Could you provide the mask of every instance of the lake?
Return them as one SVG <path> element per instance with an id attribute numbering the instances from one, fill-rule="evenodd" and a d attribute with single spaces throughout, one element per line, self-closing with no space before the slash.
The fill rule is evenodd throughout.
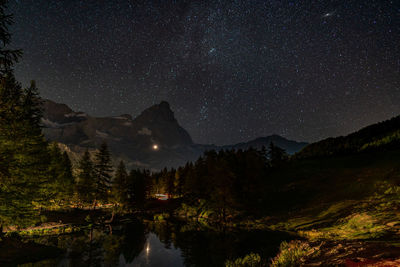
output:
<path id="1" fill-rule="evenodd" d="M 258 230 L 253 231 L 213 229 L 196 224 L 189 224 L 181 222 L 156 222 L 135 220 L 116 226 L 108 226 L 82 231 L 78 233 L 55 236 L 39 237 L 33 238 L 33 242 L 53 247 L 57 247 L 65 251 L 60 255 L 48 255 L 47 259 L 34 263 L 25 263 L 21 265 L 25 267 L 38 266 L 157 266 L 163 267 L 198 266 L 223 266 L 226 260 L 245 256 L 251 252 L 260 254 L 264 259 L 268 259 L 276 255 L 281 241 L 293 239 L 290 235 L 284 233 Z"/>

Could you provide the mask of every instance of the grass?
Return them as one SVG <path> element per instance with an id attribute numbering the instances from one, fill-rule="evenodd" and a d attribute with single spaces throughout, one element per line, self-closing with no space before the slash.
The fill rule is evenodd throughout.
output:
<path id="1" fill-rule="evenodd" d="M 180 208 L 179 207 L 178 214 L 181 216 L 189 218 L 194 218 L 198 219 L 202 218 L 206 219 L 210 219 L 215 215 L 213 210 L 209 209 L 207 201 L 206 202 L 204 199 L 200 200 L 199 199 L 198 205 L 189 205 L 183 202 Z"/>
<path id="2" fill-rule="evenodd" d="M 259 254 L 251 253 L 242 258 L 238 258 L 234 260 L 229 260 L 225 262 L 225 267 L 264 267 L 268 266 L 266 262 L 263 260 Z"/>
<path id="3" fill-rule="evenodd" d="M 364 240 L 379 239 L 390 235 L 393 239 L 400 238 L 400 186 L 394 185 L 385 181 L 383 181 L 376 184 L 376 192 L 371 196 L 355 204 L 353 203 L 352 207 L 355 212 L 343 218 L 338 217 L 335 223 L 327 227 L 322 227 L 310 230 L 299 231 L 299 234 L 311 240 L 323 239 L 336 240 Z M 342 205 L 337 205 L 337 207 L 345 207 Z"/>
<path id="4" fill-rule="evenodd" d="M 380 238 L 386 235 L 389 231 L 389 227 L 385 225 L 380 224 L 379 221 L 372 216 L 367 213 L 355 213 L 341 220 L 341 222 L 332 226 L 323 228 L 316 230 L 316 229 L 305 231 L 299 231 L 300 235 L 305 237 L 310 240 L 318 240 L 322 239 L 337 240 L 354 240 L 371 239 L 375 239 Z"/>
<path id="5" fill-rule="evenodd" d="M 272 259 L 270 267 L 300 266 L 303 263 L 305 258 L 316 256 L 318 253 L 318 247 L 311 247 L 307 242 L 296 240 L 289 242 L 282 242 L 280 246 L 280 251 L 276 257 Z"/>
<path id="6" fill-rule="evenodd" d="M 269 225 L 270 230 L 300 231 L 304 229 L 317 228 L 324 224 L 329 224 L 334 222 L 344 214 L 346 214 L 359 202 L 352 200 L 345 200 L 329 205 L 321 204 L 311 208 L 301 210 L 298 214 L 294 214 L 289 218 L 283 221 L 278 222 L 274 224 Z"/>
<path id="7" fill-rule="evenodd" d="M 64 226 L 46 227 L 42 227 L 28 228 L 23 230 L 15 231 L 10 231 L 6 233 L 6 237 L 17 237 L 15 236 L 24 237 L 41 236 L 52 235 L 67 234 L 77 232 L 81 230 L 81 228 L 76 226 L 66 225 L 62 225 Z"/>

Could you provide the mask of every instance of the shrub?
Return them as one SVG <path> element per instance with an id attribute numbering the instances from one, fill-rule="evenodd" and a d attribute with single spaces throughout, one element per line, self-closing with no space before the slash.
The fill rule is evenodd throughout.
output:
<path id="1" fill-rule="evenodd" d="M 251 253 L 242 258 L 237 258 L 236 260 L 232 261 L 229 260 L 225 262 L 225 267 L 266 267 L 267 265 L 261 258 L 259 254 Z"/>
<path id="2" fill-rule="evenodd" d="M 316 252 L 317 248 L 313 248 L 307 243 L 299 240 L 295 240 L 288 243 L 285 241 L 282 242 L 280 246 L 280 252 L 276 257 L 272 259 L 271 266 L 275 267 L 292 266 L 299 266 L 303 262 L 306 257 L 310 256 Z"/>
<path id="3" fill-rule="evenodd" d="M 153 217 L 154 220 L 157 221 L 164 221 L 169 219 L 170 217 L 171 216 L 167 213 L 162 213 L 158 214 L 155 214 Z"/>

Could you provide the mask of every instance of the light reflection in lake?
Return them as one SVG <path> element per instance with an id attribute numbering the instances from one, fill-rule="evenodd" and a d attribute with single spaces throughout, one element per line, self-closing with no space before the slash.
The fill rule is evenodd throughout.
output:
<path id="1" fill-rule="evenodd" d="M 177 267 L 184 266 L 182 257 L 180 249 L 175 248 L 173 245 L 169 248 L 165 248 L 164 244 L 158 239 L 157 235 L 151 232 L 147 237 L 147 242 L 144 250 L 134 259 L 132 263 L 127 263 L 122 254 L 120 258 L 119 266 L 133 267 L 150 266 L 157 266 L 164 267 L 175 266 Z"/>
<path id="2" fill-rule="evenodd" d="M 49 246 L 60 248 L 67 252 L 60 258 L 54 259 L 54 255 L 48 255 L 48 259 L 40 262 L 21 266 L 27 267 L 40 266 L 58 266 L 62 267 L 77 266 L 106 266 L 159 266 L 163 267 L 198 266 L 223 266 L 226 260 L 242 257 L 252 252 L 260 254 L 262 258 L 267 260 L 276 255 L 280 243 L 284 240 L 289 240 L 293 237 L 286 234 L 267 231 L 217 230 L 180 222 L 154 222 L 135 220 L 123 225 L 92 229 L 73 234 L 49 237 L 43 237 L 33 238 L 34 242 Z"/>

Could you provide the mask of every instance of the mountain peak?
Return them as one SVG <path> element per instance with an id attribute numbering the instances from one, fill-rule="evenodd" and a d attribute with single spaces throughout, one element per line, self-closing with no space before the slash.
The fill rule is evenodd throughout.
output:
<path id="1" fill-rule="evenodd" d="M 86 114 L 82 112 L 74 112 L 70 107 L 65 104 L 61 103 L 59 103 L 46 99 L 42 102 L 43 112 L 43 119 L 48 122 L 61 123 L 66 123 L 77 122 L 82 120 L 85 119 Z"/>
<path id="2" fill-rule="evenodd" d="M 174 112 L 172 111 L 169 103 L 165 101 L 163 101 L 158 104 L 152 106 L 143 111 L 135 120 L 138 121 L 145 121 L 155 123 L 163 123 L 168 122 L 173 123 L 177 123 L 176 118 L 175 120 Z"/>
<path id="3" fill-rule="evenodd" d="M 66 104 L 58 103 L 55 102 L 51 100 L 45 99 L 43 102 L 43 107 L 45 114 L 54 115 L 58 115 L 62 114 L 62 115 L 66 114 L 71 113 L 73 112 L 71 108 L 69 108 Z"/>
<path id="4" fill-rule="evenodd" d="M 156 104 L 145 110 L 137 117 L 134 119 L 134 123 L 138 125 L 143 125 L 148 129 L 152 131 L 154 139 L 162 144 L 168 144 L 168 146 L 183 145 L 188 145 L 193 143 L 193 142 L 190 136 L 179 124 L 175 117 L 174 113 L 171 109 L 169 103 L 163 100 L 160 104 Z"/>

